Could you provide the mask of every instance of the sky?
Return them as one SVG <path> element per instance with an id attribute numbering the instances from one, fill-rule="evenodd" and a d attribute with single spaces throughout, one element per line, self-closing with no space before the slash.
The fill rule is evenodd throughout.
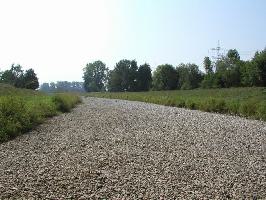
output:
<path id="1" fill-rule="evenodd" d="M 148 62 L 153 70 L 160 64 L 168 63 L 176 66 L 181 63 L 196 63 L 202 69 L 202 63 L 205 56 L 212 56 L 213 52 L 209 49 L 216 47 L 219 39 L 221 47 L 225 50 L 236 48 L 244 60 L 250 59 L 257 50 L 263 50 L 266 46 L 266 0 L 225 0 L 221 1 L 207 0 L 22 0 L 0 0 L 0 70 L 9 69 L 12 63 L 19 64 L 25 69 L 33 68 L 37 74 L 40 82 L 65 81 L 82 81 L 83 68 L 90 62 L 101 60 L 105 63 L 109 69 L 113 69 L 116 63 L 122 59 L 135 59 L 140 65 Z"/>

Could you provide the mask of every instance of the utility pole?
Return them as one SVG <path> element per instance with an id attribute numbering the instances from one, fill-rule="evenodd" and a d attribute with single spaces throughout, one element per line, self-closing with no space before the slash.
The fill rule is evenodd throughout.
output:
<path id="1" fill-rule="evenodd" d="M 222 49 L 220 45 L 220 41 L 218 39 L 218 43 L 217 47 L 209 49 L 213 52 L 212 55 L 212 59 L 213 59 L 215 63 L 221 59 L 223 55 L 221 52 Z"/>

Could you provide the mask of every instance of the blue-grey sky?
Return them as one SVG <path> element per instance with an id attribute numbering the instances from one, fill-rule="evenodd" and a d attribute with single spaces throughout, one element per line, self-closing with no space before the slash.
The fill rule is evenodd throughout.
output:
<path id="1" fill-rule="evenodd" d="M 111 70 L 120 59 L 136 59 L 138 64 L 149 63 L 154 70 L 158 64 L 170 63 L 175 66 L 181 63 L 197 63 L 201 68 L 204 57 L 212 55 L 209 49 L 216 47 L 219 39 L 223 49 L 236 48 L 243 59 L 249 59 L 255 51 L 264 49 L 266 45 L 266 0 L 225 0 L 221 1 L 207 0 L 23 0 L 0 0 L 0 70 L 8 69 L 12 63 L 20 63 L 25 69 L 32 68 L 36 71 L 41 83 L 60 80 L 77 81 L 82 80 L 82 69 L 86 63 L 101 59 Z"/>

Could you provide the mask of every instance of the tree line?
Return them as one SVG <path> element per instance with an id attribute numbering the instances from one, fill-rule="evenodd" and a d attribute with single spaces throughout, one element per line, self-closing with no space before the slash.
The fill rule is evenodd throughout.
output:
<path id="1" fill-rule="evenodd" d="M 262 86 L 266 86 L 266 49 L 260 52 L 256 52 L 253 58 L 249 61 L 245 61 L 241 60 L 238 51 L 235 49 L 230 49 L 227 54 L 219 59 L 215 62 L 212 62 L 209 57 L 205 57 L 203 63 L 205 69 L 205 73 L 199 70 L 199 66 L 191 63 L 185 64 L 182 63 L 176 67 L 169 64 L 158 65 L 153 74 L 149 64 L 146 63 L 142 65 L 138 66 L 136 60 L 122 60 L 117 63 L 116 64 L 113 70 L 109 70 L 102 61 L 98 61 L 87 64 L 83 71 L 84 87 L 87 92 L 111 91 L 115 92 L 124 91 L 139 91 L 158 90 L 193 89 L 201 87 L 204 88 L 217 88 L 240 87 Z"/>
<path id="2" fill-rule="evenodd" d="M 218 88 L 239 87 L 266 86 L 266 49 L 260 52 L 256 52 L 253 58 L 249 61 L 245 61 L 241 60 L 238 52 L 235 48 L 228 51 L 227 55 L 223 57 L 216 62 L 211 62 L 209 58 L 205 57 L 204 61 L 204 65 L 206 73 L 202 82 L 201 86 L 204 88 Z"/>
<path id="3" fill-rule="evenodd" d="M 58 92 L 85 92 L 84 87 L 83 88 L 84 83 L 83 82 L 79 82 L 73 81 L 74 82 L 62 81 L 58 81 L 55 83 L 56 82 L 46 83 L 41 84 L 40 89 L 40 91 L 51 93 Z"/>
<path id="4" fill-rule="evenodd" d="M 18 88 L 22 88 L 31 89 L 35 90 L 35 89 L 39 88 L 39 84 L 37 76 L 33 69 L 31 68 L 25 71 L 23 70 L 21 65 L 16 65 L 12 64 L 11 68 L 2 72 L 0 72 L 0 83 L 3 83 L 12 85 Z"/>
<path id="5" fill-rule="evenodd" d="M 84 82 L 75 82 L 59 81 L 56 83 L 43 83 L 39 89 L 46 92 L 71 91 L 83 92 L 85 90 L 88 92 L 111 91 L 115 92 L 124 91 L 139 91 L 158 90 L 193 89 L 201 87 L 204 88 L 218 88 L 241 87 L 250 87 L 255 86 L 262 87 L 266 86 L 266 49 L 255 53 L 254 57 L 248 61 L 242 61 L 239 54 L 236 49 L 229 50 L 227 54 L 216 61 L 211 61 L 209 57 L 205 57 L 203 63 L 205 73 L 199 70 L 199 66 L 192 63 L 184 64 L 182 63 L 175 67 L 170 64 L 165 64 L 157 66 L 153 73 L 149 64 L 145 63 L 139 66 L 135 60 L 122 60 L 117 63 L 113 70 L 109 70 L 102 61 L 96 61 L 92 63 L 88 63 L 83 70 L 83 76 Z M 0 73 L 0 83 L 10 84 L 18 88 L 37 89 L 39 88 L 38 78 L 33 69 L 23 70 L 21 66 L 12 64 L 11 68 Z"/>

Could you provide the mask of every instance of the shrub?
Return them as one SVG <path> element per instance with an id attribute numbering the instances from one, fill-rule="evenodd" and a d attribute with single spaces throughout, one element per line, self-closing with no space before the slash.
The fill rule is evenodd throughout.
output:
<path id="1" fill-rule="evenodd" d="M 59 94 L 55 96 L 35 95 L 25 95 L 15 96 L 9 95 L 0 97 L 0 142 L 2 142 L 21 134 L 31 129 L 37 125 L 44 121 L 45 118 L 50 117 L 55 115 L 59 112 L 68 112 L 78 103 L 82 101 L 78 95 L 68 94 Z"/>
<path id="2" fill-rule="evenodd" d="M 81 102 L 81 98 L 77 95 L 63 94 L 56 94 L 53 98 L 53 102 L 55 103 L 57 110 L 61 111 L 62 112 L 69 112 L 76 104 Z"/>
<path id="3" fill-rule="evenodd" d="M 226 103 L 226 107 L 228 111 L 230 114 L 239 115 L 240 101 L 238 100 L 233 100 L 231 101 L 230 101 Z"/>
<path id="4" fill-rule="evenodd" d="M 255 116 L 255 115 L 257 108 L 258 105 L 256 101 L 252 100 L 248 100 L 250 101 L 245 101 L 245 102 L 241 104 L 240 109 L 239 111 L 241 115 L 246 116 Z"/>
<path id="5" fill-rule="evenodd" d="M 202 102 L 201 101 L 200 108 L 201 110 L 209 112 L 218 112 L 223 113 L 227 111 L 226 105 L 224 100 L 222 99 L 208 98 L 208 99 Z"/>
<path id="6" fill-rule="evenodd" d="M 25 106 L 25 103 L 21 98 L 17 97 L 1 97 L 0 102 L 0 118 L 1 122 L 0 131 L 0 141 L 2 141 L 20 134 L 24 131 L 26 131 L 31 125 L 29 114 Z"/>
<path id="7" fill-rule="evenodd" d="M 262 102 L 264 103 L 260 103 L 257 107 L 256 113 L 255 114 L 257 119 L 265 120 L 266 122 L 266 102 Z"/>
<path id="8" fill-rule="evenodd" d="M 193 110 L 196 109 L 196 104 L 193 100 L 189 99 L 185 102 L 185 106 L 188 108 Z"/>
<path id="9" fill-rule="evenodd" d="M 181 99 L 178 99 L 176 102 L 176 106 L 179 107 L 183 108 L 184 106 L 185 108 L 186 102 L 185 104 L 185 100 Z"/>

